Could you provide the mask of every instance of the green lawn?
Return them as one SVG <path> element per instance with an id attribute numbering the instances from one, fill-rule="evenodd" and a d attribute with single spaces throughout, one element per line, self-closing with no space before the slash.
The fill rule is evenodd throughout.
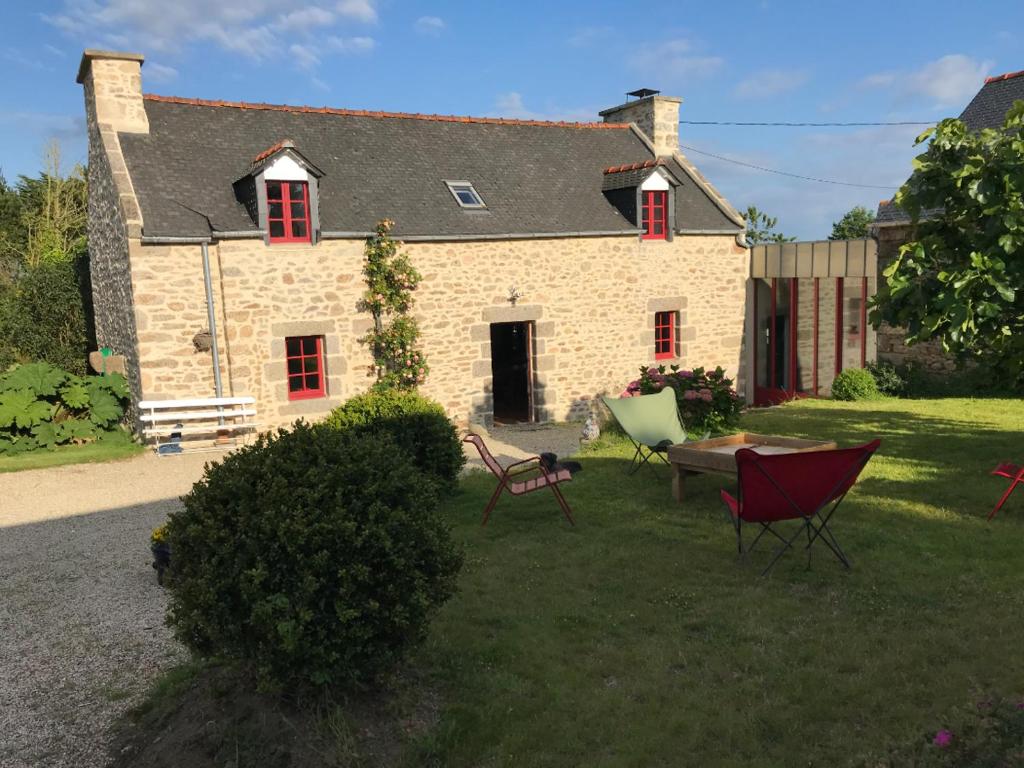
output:
<path id="1" fill-rule="evenodd" d="M 420 745 L 416 760 L 451 766 L 845 765 L 883 755 L 890 744 L 908 742 L 942 726 L 984 692 L 1024 693 L 1024 656 L 1019 629 L 1024 625 L 1024 492 L 991 524 L 984 517 L 1005 486 L 987 474 L 999 460 L 1024 460 L 1024 404 L 1013 399 L 852 402 L 807 401 L 746 415 L 742 427 L 752 431 L 836 439 L 844 446 L 882 437 L 882 448 L 832 524 L 854 567 L 848 573 L 821 547 L 809 572 L 802 554 L 786 555 L 766 579 L 758 576 L 771 547 L 742 564 L 736 560 L 733 533 L 716 497 L 724 479 L 708 475 L 687 481 L 688 501 L 680 507 L 671 500 L 668 467 L 627 477 L 628 448 L 610 439 L 583 457 L 584 470 L 566 490 L 579 524 L 570 529 L 547 494 L 503 500 L 484 529 L 478 516 L 495 481 L 479 473 L 467 478 L 449 513 L 467 555 L 459 593 L 443 610 L 416 661 L 444 690 L 440 725 Z"/>
<path id="2" fill-rule="evenodd" d="M 98 441 L 81 445 L 58 446 L 55 450 L 41 450 L 9 456 L 0 456 L 0 473 L 11 472 L 71 464 L 101 462 L 129 458 L 143 452 L 146 448 L 134 442 L 128 432 L 118 431 L 104 436 Z"/>

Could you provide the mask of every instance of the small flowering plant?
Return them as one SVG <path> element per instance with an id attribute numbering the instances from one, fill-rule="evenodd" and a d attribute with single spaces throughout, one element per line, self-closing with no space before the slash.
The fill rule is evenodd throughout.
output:
<path id="1" fill-rule="evenodd" d="M 426 380 L 429 370 L 425 357 L 417 348 L 420 333 L 415 319 L 409 315 L 414 302 L 413 294 L 422 279 L 405 254 L 399 251 L 400 243 L 391 238 L 390 232 L 394 225 L 393 221 L 385 219 L 378 222 L 374 235 L 366 241 L 363 271 L 366 285 L 360 307 L 372 314 L 374 327 L 362 340 L 371 350 L 374 361 L 369 370 L 369 375 L 377 377 L 377 388 L 413 389 Z"/>
<path id="2" fill-rule="evenodd" d="M 743 404 L 733 387 L 733 380 L 727 377 L 723 368 L 719 366 L 710 371 L 700 367 L 692 369 L 681 369 L 677 364 L 667 368 L 663 365 L 656 367 L 641 367 L 638 379 L 630 382 L 620 396 L 625 397 L 656 393 L 670 386 L 675 392 L 681 418 L 684 426 L 688 431 L 698 433 L 722 433 L 734 430 L 738 423 Z"/>

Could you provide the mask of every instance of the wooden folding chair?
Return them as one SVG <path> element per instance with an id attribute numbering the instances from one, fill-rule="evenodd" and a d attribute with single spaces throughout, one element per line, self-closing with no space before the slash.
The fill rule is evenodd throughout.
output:
<path id="1" fill-rule="evenodd" d="M 991 472 L 991 475 L 1003 477 L 1011 480 L 1011 483 L 994 508 L 989 514 L 987 519 L 991 520 L 1001 508 L 1018 485 L 1024 482 L 1024 467 L 1013 464 L 1008 462 L 1004 462 Z"/>
<path id="2" fill-rule="evenodd" d="M 571 510 L 558 485 L 572 479 L 571 471 L 564 468 L 548 469 L 539 455 L 509 465 L 503 468 L 493 456 L 480 436 L 474 433 L 468 433 L 463 440 L 475 446 L 485 464 L 499 481 L 485 508 L 482 520 L 482 526 L 486 524 L 502 493 L 507 492 L 513 496 L 519 496 L 548 487 L 551 490 L 567 520 L 574 526 Z M 523 477 L 533 472 L 533 477 Z"/>

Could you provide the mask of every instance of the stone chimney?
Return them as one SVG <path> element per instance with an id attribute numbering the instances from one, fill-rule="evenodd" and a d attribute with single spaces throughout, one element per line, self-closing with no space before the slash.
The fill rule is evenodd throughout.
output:
<path id="1" fill-rule="evenodd" d="M 679 106 L 682 102 L 681 98 L 660 95 L 659 91 L 648 89 L 641 89 L 629 93 L 626 97 L 636 97 L 618 106 L 604 110 L 599 113 L 606 123 L 634 123 L 653 143 L 656 155 L 661 156 L 671 155 L 679 150 Z"/>
<path id="2" fill-rule="evenodd" d="M 144 56 L 139 54 L 86 49 L 83 54 L 76 81 L 84 87 L 87 111 L 94 110 L 96 123 L 123 133 L 149 133 L 149 126 L 142 95 L 141 70 Z"/>

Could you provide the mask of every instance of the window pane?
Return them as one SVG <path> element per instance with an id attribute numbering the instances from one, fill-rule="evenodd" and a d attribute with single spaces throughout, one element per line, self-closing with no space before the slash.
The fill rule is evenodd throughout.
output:
<path id="1" fill-rule="evenodd" d="M 461 202 L 466 205 L 475 205 L 479 203 L 471 191 L 463 189 L 457 190 L 456 194 Z"/>
<path id="2" fill-rule="evenodd" d="M 287 370 L 288 374 L 297 374 L 303 372 L 302 358 L 296 357 L 292 357 L 287 360 Z"/>
<path id="3" fill-rule="evenodd" d="M 315 355 L 317 351 L 317 341 L 316 337 L 302 337 L 302 350 L 304 355 Z"/>
<path id="4" fill-rule="evenodd" d="M 304 184 L 303 182 L 289 182 L 289 189 L 290 199 L 294 201 L 296 200 L 300 201 L 304 200 L 304 194 L 303 190 Z"/>
<path id="5" fill-rule="evenodd" d="M 283 204 L 280 202 L 270 202 L 268 214 L 269 218 L 274 219 L 279 219 L 283 218 Z"/>
<path id="6" fill-rule="evenodd" d="M 286 340 L 286 353 L 288 357 L 291 357 L 299 355 L 301 351 L 301 339 L 298 337 L 288 337 Z"/>
<path id="7" fill-rule="evenodd" d="M 655 219 L 653 226 L 653 234 L 659 235 L 660 234 L 664 234 L 663 224 L 662 221 Z"/>
<path id="8" fill-rule="evenodd" d="M 281 199 L 282 186 L 280 182 L 272 181 L 267 183 L 267 194 L 268 200 L 272 199 L 277 200 Z"/>
<path id="9" fill-rule="evenodd" d="M 290 205 L 290 214 L 292 219 L 305 219 L 306 215 L 306 207 L 304 202 L 292 202 Z"/>
<path id="10" fill-rule="evenodd" d="M 305 381 L 306 389 L 309 390 L 315 391 L 320 389 L 320 379 L 319 374 L 307 374 L 305 377 Z"/>
<path id="11" fill-rule="evenodd" d="M 302 376 L 297 376 L 293 377 L 289 377 L 289 392 L 296 392 L 303 391 L 304 387 L 303 378 Z"/>
<path id="12" fill-rule="evenodd" d="M 319 359 L 315 356 L 303 358 L 304 373 L 317 373 L 319 369 Z"/>
<path id="13" fill-rule="evenodd" d="M 307 236 L 307 229 L 305 221 L 294 221 L 291 226 L 292 230 L 292 236 L 298 238 L 303 238 Z"/>
<path id="14" fill-rule="evenodd" d="M 284 237 L 285 233 L 283 221 L 269 221 L 269 231 L 272 238 Z"/>

